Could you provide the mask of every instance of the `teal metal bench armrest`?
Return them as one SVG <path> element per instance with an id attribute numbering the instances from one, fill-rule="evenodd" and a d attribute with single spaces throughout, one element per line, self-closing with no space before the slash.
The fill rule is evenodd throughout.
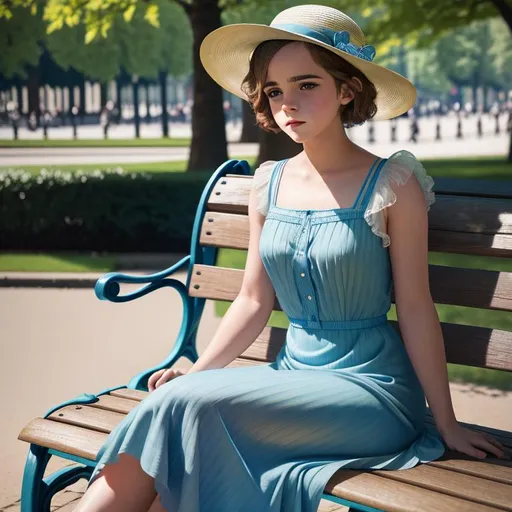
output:
<path id="1" fill-rule="evenodd" d="M 143 296 L 157 289 L 164 287 L 170 287 L 182 292 L 183 283 L 175 279 L 165 279 L 186 265 L 188 271 L 190 260 L 190 255 L 188 255 L 174 265 L 160 272 L 147 275 L 131 275 L 120 273 L 108 273 L 103 276 L 97 281 L 94 289 L 97 297 L 101 300 L 106 300 L 117 303 L 127 302 Z M 120 283 L 127 283 L 138 284 L 147 283 L 147 285 L 137 290 L 126 295 L 119 296 L 120 290 Z"/>
<path id="2" fill-rule="evenodd" d="M 115 303 L 122 303 L 134 300 L 160 288 L 168 287 L 177 290 L 181 298 L 183 306 L 182 320 L 179 332 L 171 351 L 161 363 L 138 374 L 128 383 L 128 388 L 147 390 L 147 380 L 152 373 L 161 369 L 170 367 L 183 355 L 193 362 L 199 358 L 195 346 L 195 330 L 199 318 L 192 313 L 196 310 L 194 302 L 198 300 L 188 296 L 186 284 L 176 279 L 168 277 L 184 267 L 189 270 L 191 257 L 189 254 L 174 265 L 160 272 L 147 275 L 131 275 L 119 273 L 108 273 L 101 277 L 95 285 L 95 294 L 101 300 L 108 300 Z M 121 283 L 146 284 L 140 288 L 126 295 L 119 295 Z"/>

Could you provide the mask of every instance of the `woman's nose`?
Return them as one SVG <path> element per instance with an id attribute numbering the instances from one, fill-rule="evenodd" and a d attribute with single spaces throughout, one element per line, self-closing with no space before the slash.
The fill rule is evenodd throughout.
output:
<path id="1" fill-rule="evenodd" d="M 298 109 L 295 102 L 287 101 L 282 103 L 282 110 L 286 112 L 297 111 Z"/>

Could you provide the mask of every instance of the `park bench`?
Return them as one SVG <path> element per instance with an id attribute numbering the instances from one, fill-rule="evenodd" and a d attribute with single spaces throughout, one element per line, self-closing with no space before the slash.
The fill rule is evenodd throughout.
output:
<path id="1" fill-rule="evenodd" d="M 20 433 L 19 439 L 30 443 L 22 489 L 22 512 L 48 511 L 53 494 L 80 479 L 89 477 L 95 465 L 98 452 L 108 433 L 147 396 L 147 378 L 156 369 L 172 366 L 182 355 L 194 362 L 198 356 L 195 346 L 196 332 L 206 300 L 233 301 L 242 284 L 243 270 L 215 266 L 218 248 L 247 249 L 249 239 L 248 200 L 252 179 L 247 162 L 232 160 L 222 165 L 211 177 L 201 196 L 193 228 L 190 254 L 168 269 L 152 275 L 132 276 L 116 273 L 107 274 L 98 280 L 94 291 L 100 299 L 121 302 L 133 300 L 162 287 L 174 288 L 180 294 L 183 304 L 182 323 L 175 345 L 164 362 L 137 375 L 126 385 L 106 390 L 96 395 L 82 395 L 52 409 L 43 417 L 32 420 Z M 501 460 L 493 456 L 480 460 L 448 450 L 441 459 L 403 471 L 376 470 L 372 471 L 340 470 L 330 479 L 322 498 L 359 510 L 370 511 L 399 511 L 478 512 L 512 510 L 512 461 Z M 512 192 L 508 183 L 436 179 L 437 199 L 429 213 L 429 247 L 431 251 L 487 256 L 511 257 L 512 253 Z M 506 311 L 512 310 L 512 273 L 431 265 L 429 274 L 432 296 L 436 303 Z M 442 323 L 448 362 L 476 367 L 512 371 L 512 332 L 480 327 Z M 249 348 L 229 366 L 254 365 L 272 361 L 285 340 L 285 329 L 267 326 Z M 510 449 L 512 445 L 512 432 L 460 422 L 469 428 L 490 433 Z M 52 455 L 77 462 L 43 479 L 44 468 Z M 144 286 L 129 294 L 120 295 L 120 283 L 138 283 Z M 169 276 L 182 269 L 188 270 L 185 284 Z M 429 410 L 425 421 L 434 422 Z M 275 310 L 281 310 L 276 299 Z"/>

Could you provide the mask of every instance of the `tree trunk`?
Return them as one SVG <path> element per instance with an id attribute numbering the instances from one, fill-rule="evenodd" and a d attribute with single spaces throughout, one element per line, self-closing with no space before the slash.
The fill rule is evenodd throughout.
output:
<path id="1" fill-rule="evenodd" d="M 119 79 L 116 79 L 116 96 L 117 118 L 117 122 L 120 123 L 122 119 L 122 89 L 121 84 Z"/>
<path id="2" fill-rule="evenodd" d="M 294 142 L 290 137 L 283 132 L 276 134 L 260 130 L 260 146 L 259 153 L 256 165 L 258 166 L 262 163 L 268 160 L 280 160 L 294 156 L 302 150 L 303 146 Z"/>
<path id="3" fill-rule="evenodd" d="M 71 115 L 72 109 L 74 105 L 74 90 L 73 86 L 69 86 L 65 89 L 67 89 L 68 105 L 68 110 L 67 114 L 70 115 Z"/>
<path id="4" fill-rule="evenodd" d="M 150 85 L 146 83 L 145 88 L 145 93 L 146 111 L 146 115 L 145 119 L 146 123 L 149 123 L 151 119 L 150 108 Z"/>
<path id="5" fill-rule="evenodd" d="M 212 171 L 228 158 L 222 89 L 213 81 L 204 69 L 200 61 L 199 53 L 200 45 L 207 34 L 221 26 L 221 10 L 218 4 L 218 0 L 195 0 L 187 6 L 187 13 L 189 17 L 193 33 L 193 51 L 194 91 L 192 113 L 192 140 L 187 171 L 206 170 Z"/>
<path id="6" fill-rule="evenodd" d="M 134 114 L 135 132 L 135 136 L 137 139 L 140 138 L 140 126 L 139 103 L 139 86 L 138 79 L 132 83 L 133 89 L 133 96 Z"/>
<path id="7" fill-rule="evenodd" d="M 472 112 L 475 113 L 477 112 L 478 94 L 478 88 L 476 76 L 476 72 L 475 75 L 473 82 L 472 89 L 472 104 L 473 102 L 472 108 Z"/>
<path id="8" fill-rule="evenodd" d="M 101 82 L 100 85 L 100 112 L 103 110 L 106 105 L 108 96 L 108 83 L 106 82 Z"/>
<path id="9" fill-rule="evenodd" d="M 166 138 L 169 137 L 169 126 L 168 113 L 167 106 L 168 108 L 167 91 L 167 71 L 160 71 L 159 75 L 160 87 L 160 93 L 162 113 L 161 117 L 162 125 L 162 136 Z"/>
<path id="10" fill-rule="evenodd" d="M 256 123 L 255 113 L 248 102 L 242 100 L 242 123 L 243 121 L 241 136 L 239 142 L 249 143 L 253 143 L 258 142 L 259 138 L 259 129 Z"/>
<path id="11" fill-rule="evenodd" d="M 22 89 L 23 89 L 22 85 L 18 83 L 16 86 L 17 104 L 18 111 L 20 115 L 22 115 L 24 110 L 23 97 Z"/>
<path id="12" fill-rule="evenodd" d="M 80 80 L 79 89 L 79 95 L 80 99 L 79 112 L 83 123 L 83 118 L 86 113 L 86 105 L 85 84 L 85 77 L 86 76 L 82 75 Z"/>
<path id="13" fill-rule="evenodd" d="M 511 129 L 509 141 L 509 145 L 508 162 L 512 162 L 512 131 Z"/>
<path id="14" fill-rule="evenodd" d="M 40 72 L 38 67 L 33 67 L 31 66 L 28 73 L 27 83 L 28 93 L 28 114 L 35 112 L 37 121 L 37 126 L 41 125 L 40 124 L 40 101 L 39 92 Z"/>

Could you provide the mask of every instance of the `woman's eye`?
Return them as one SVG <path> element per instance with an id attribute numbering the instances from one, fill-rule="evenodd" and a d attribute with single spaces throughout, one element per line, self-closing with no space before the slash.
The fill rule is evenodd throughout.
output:
<path id="1" fill-rule="evenodd" d="M 301 85 L 301 89 L 310 90 L 314 89 L 319 84 L 311 83 L 304 83 L 302 84 Z"/>
<path id="2" fill-rule="evenodd" d="M 267 96 L 270 98 L 273 98 L 279 94 L 279 90 L 271 90 L 267 92 Z"/>

